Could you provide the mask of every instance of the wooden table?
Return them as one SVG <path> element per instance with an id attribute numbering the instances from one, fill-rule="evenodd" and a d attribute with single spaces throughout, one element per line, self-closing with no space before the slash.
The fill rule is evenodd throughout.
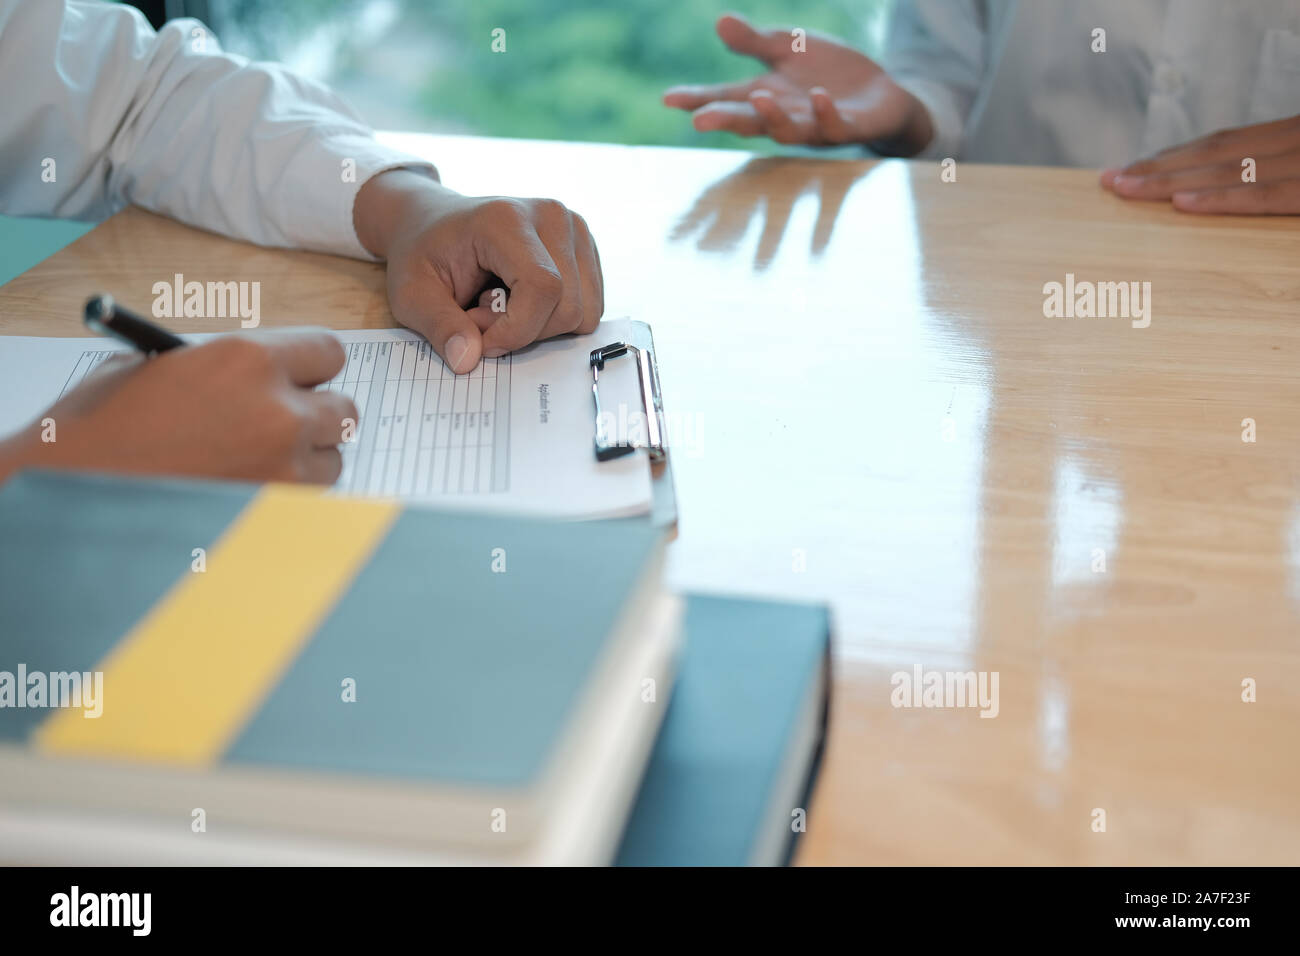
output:
<path id="1" fill-rule="evenodd" d="M 1126 204 L 1098 190 L 1092 172 L 964 165 L 948 184 L 935 164 L 756 158 L 736 153 L 401 135 L 391 139 L 438 162 L 447 183 L 466 192 L 556 196 L 586 215 L 602 248 L 610 315 L 630 314 L 653 323 L 673 430 L 681 532 L 671 551 L 671 581 L 682 588 L 827 599 L 835 610 L 837 671 L 829 750 L 800 856 L 801 863 L 1300 864 L 1300 246 L 1296 219 L 1189 218 L 1162 205 Z M 158 279 L 261 280 L 264 325 L 390 326 L 380 267 L 318 255 L 257 250 L 129 209 L 0 290 L 0 333 L 81 334 L 77 316 L 86 294 L 103 289 L 146 309 Z M 984 720 L 975 709 L 894 708 L 891 674 L 923 670 L 998 672 L 999 715 Z M 1127 318 L 1044 318 L 1044 285 L 1076 280 L 1151 282 L 1152 324 L 1136 329 Z M 176 322 L 185 331 L 226 329 L 220 319 Z M 1245 679 L 1256 681 L 1256 702 L 1242 701 Z M 1258 440 L 1242 441 L 1248 417 Z"/>

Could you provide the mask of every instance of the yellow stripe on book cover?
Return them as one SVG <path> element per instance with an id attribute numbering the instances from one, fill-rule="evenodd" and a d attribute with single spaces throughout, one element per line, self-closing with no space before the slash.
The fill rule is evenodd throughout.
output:
<path id="1" fill-rule="evenodd" d="M 267 485 L 247 504 L 207 555 L 205 571 L 187 573 L 97 667 L 104 673 L 104 713 L 96 720 L 84 720 L 79 708 L 58 711 L 36 730 L 35 747 L 51 754 L 105 756 L 196 767 L 213 764 L 270 693 L 383 540 L 402 508 L 396 502 L 328 497 L 321 490 L 289 485 Z"/>

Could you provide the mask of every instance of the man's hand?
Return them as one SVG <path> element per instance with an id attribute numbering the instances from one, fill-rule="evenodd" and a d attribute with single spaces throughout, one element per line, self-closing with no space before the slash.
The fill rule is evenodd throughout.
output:
<path id="1" fill-rule="evenodd" d="M 716 27 L 720 38 L 732 51 L 759 59 L 770 71 L 747 82 L 670 88 L 663 96 L 667 106 L 694 111 L 693 124 L 700 131 L 726 130 L 744 136 L 767 135 L 779 143 L 815 145 L 864 144 L 891 155 L 914 155 L 927 145 L 934 134 L 928 111 L 914 96 L 899 87 L 876 62 L 830 37 L 808 33 L 805 51 L 795 52 L 791 30 L 757 30 L 739 16 L 721 16 Z"/>
<path id="2" fill-rule="evenodd" d="M 343 365 L 345 353 L 337 338 L 324 331 L 269 332 L 254 339 L 235 335 L 170 351 L 147 360 L 135 354 L 108 361 L 40 417 L 54 419 L 54 442 L 43 442 L 39 423 L 0 442 L 0 481 L 21 467 L 66 468 L 144 474 L 206 476 L 258 481 L 273 480 L 333 484 L 341 470 L 340 442 L 348 419 L 355 426 L 359 415 L 351 399 L 328 391 L 312 391 L 313 386 L 329 381 Z"/>
<path id="3" fill-rule="evenodd" d="M 543 199 L 473 198 L 454 193 L 426 174 L 400 169 L 378 174 L 362 187 L 354 205 L 354 219 L 358 238 L 371 253 L 387 259 L 389 303 L 396 320 L 425 336 L 456 373 L 472 371 L 482 356 L 495 357 L 540 340 L 568 332 L 593 332 L 604 311 L 603 282 L 598 252 L 584 219 L 556 201 Z"/>
<path id="4" fill-rule="evenodd" d="M 1174 207 L 1186 212 L 1228 214 L 1300 214 L 1300 116 L 1287 119 L 1221 131 L 1175 147 L 1121 169 L 1107 169 L 1101 175 L 1102 185 L 1125 199 L 1171 200 Z M 1254 174 L 1249 182 L 1247 172 Z"/>

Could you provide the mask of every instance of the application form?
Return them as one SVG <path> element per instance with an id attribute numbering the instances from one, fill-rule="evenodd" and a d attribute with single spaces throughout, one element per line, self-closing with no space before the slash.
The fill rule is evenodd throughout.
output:
<path id="1" fill-rule="evenodd" d="M 335 489 L 340 494 L 392 497 L 453 507 L 579 518 L 625 516 L 648 512 L 652 498 L 649 464 L 644 451 L 601 463 L 594 456 L 595 412 L 588 356 L 592 349 L 630 337 L 629 319 L 604 321 L 593 334 L 541 342 L 507 356 L 483 360 L 472 372 L 455 376 L 422 337 L 405 329 L 337 331 L 348 357 L 336 378 L 321 386 L 350 397 L 361 415 L 354 437 L 342 445 L 343 470 Z M 106 339 L 0 336 L 0 436 L 25 426 L 124 345 Z M 632 363 L 610 363 L 601 376 L 602 395 L 607 386 L 617 394 L 637 394 Z M 185 336 L 196 344 L 214 336 Z"/>

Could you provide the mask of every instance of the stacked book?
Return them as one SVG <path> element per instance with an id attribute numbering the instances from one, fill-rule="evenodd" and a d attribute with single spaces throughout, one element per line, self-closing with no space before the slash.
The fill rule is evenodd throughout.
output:
<path id="1" fill-rule="evenodd" d="M 92 864 L 742 864 L 786 861 L 802 826 L 824 731 L 828 689 L 826 612 L 821 607 L 670 595 L 663 585 L 664 533 L 642 520 L 569 522 L 436 511 L 387 501 L 341 498 L 298 487 L 134 480 L 37 472 L 20 474 L 0 490 L 0 862 Z"/>

